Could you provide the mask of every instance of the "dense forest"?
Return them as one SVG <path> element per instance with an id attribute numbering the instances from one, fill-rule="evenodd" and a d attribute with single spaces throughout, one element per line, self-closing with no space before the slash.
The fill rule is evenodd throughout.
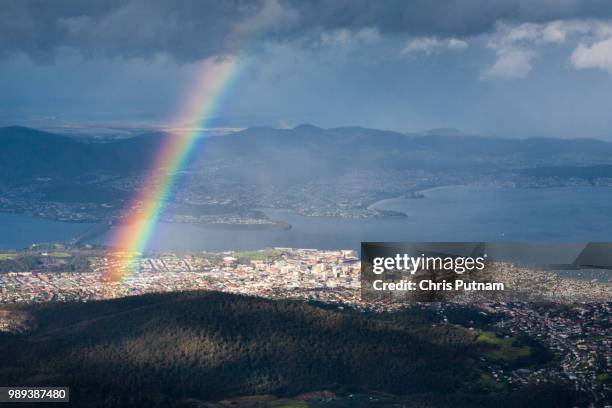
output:
<path id="1" fill-rule="evenodd" d="M 272 394 L 289 396 L 316 390 L 350 391 L 363 390 L 383 392 L 404 397 L 405 406 L 550 406 L 572 406 L 573 395 L 561 387 L 550 386 L 520 390 L 490 390 L 481 381 L 484 372 L 480 357 L 492 346 L 475 340 L 474 332 L 452 324 L 440 325 L 434 309 L 415 306 L 403 312 L 376 314 L 347 309 L 343 310 L 295 301 L 279 301 L 209 292 L 191 292 L 150 295 L 90 303 L 46 304 L 29 306 L 28 311 L 37 321 L 37 330 L 26 335 L 0 335 L 0 384 L 71 386 L 71 401 L 76 405 L 97 406 L 170 406 L 190 400 L 215 400 L 238 395 Z"/>

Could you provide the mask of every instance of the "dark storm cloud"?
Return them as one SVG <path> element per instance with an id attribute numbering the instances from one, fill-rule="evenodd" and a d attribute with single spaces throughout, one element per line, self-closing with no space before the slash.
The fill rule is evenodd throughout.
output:
<path id="1" fill-rule="evenodd" d="M 357 28 L 374 26 L 384 33 L 405 33 L 421 35 L 460 36 L 474 35 L 490 31 L 498 21 L 533 22 L 543 22 L 561 19 L 582 18 L 601 18 L 612 15 L 612 9 L 609 3 L 599 0 L 449 0 L 397 0 L 375 1 L 357 0 L 347 1 L 320 0 L 301 3 L 310 5 L 300 9 L 305 25 L 321 25 L 327 28 Z M 292 4 L 297 6 L 301 1 L 294 0 Z"/>
<path id="2" fill-rule="evenodd" d="M 22 52 L 38 60 L 52 59 L 57 52 L 63 48 L 75 50 L 84 55 L 115 57 L 145 57 L 164 52 L 180 60 L 192 60 L 239 51 L 263 40 L 284 41 L 306 38 L 323 30 L 375 28 L 382 34 L 402 34 L 464 37 L 491 31 L 497 21 L 524 22 L 543 22 L 560 19 L 587 18 L 603 18 L 612 16 L 612 8 L 606 0 L 384 0 L 262 0 L 250 1 L 228 0 L 192 0 L 62 1 L 6 0 L 1 3 L 0 16 L 0 55 Z"/>

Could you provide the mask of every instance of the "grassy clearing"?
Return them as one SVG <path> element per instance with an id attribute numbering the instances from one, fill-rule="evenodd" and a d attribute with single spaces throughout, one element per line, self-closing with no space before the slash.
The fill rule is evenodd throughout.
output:
<path id="1" fill-rule="evenodd" d="M 307 403 L 301 400 L 285 398 L 278 398 L 272 395 L 254 395 L 252 396 L 243 396 L 220 401 L 220 406 L 229 406 L 239 408 L 308 408 L 309 406 Z"/>
<path id="2" fill-rule="evenodd" d="M 278 399 L 280 400 L 273 401 L 266 404 L 266 407 L 273 408 L 307 408 L 310 406 L 305 402 L 300 400 L 284 399 Z"/>
<path id="3" fill-rule="evenodd" d="M 264 260 L 278 256 L 282 253 L 280 251 L 269 249 L 271 250 L 255 251 L 241 251 L 235 252 L 234 256 L 248 258 L 252 260 Z"/>
<path id="4" fill-rule="evenodd" d="M 4 253 L 0 253 L 0 260 L 8 260 L 15 259 L 17 256 L 17 254 L 13 252 L 8 252 Z"/>
<path id="5" fill-rule="evenodd" d="M 72 256 L 69 252 L 61 251 L 53 251 L 55 252 L 50 252 L 48 255 L 52 257 L 63 258 L 67 258 Z"/>
<path id="6" fill-rule="evenodd" d="M 511 362 L 523 358 L 530 358 L 532 350 L 529 346 L 520 344 L 517 339 L 513 337 L 506 338 L 498 337 L 495 333 L 482 331 L 484 332 L 479 333 L 476 339 L 477 342 L 493 346 L 491 350 L 484 352 L 486 356 L 494 360 L 498 360 Z"/>

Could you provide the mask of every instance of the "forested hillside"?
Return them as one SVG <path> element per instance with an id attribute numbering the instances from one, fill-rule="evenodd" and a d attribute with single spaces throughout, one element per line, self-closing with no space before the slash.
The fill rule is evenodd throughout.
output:
<path id="1" fill-rule="evenodd" d="M 82 304 L 46 304 L 28 307 L 28 311 L 37 320 L 37 330 L 24 336 L 4 336 L 0 338 L 0 384 L 71 386 L 72 401 L 81 404 L 108 404 L 169 406 L 187 399 L 214 400 L 239 395 L 266 394 L 291 395 L 314 390 L 375 390 L 402 396 L 413 395 L 436 406 L 441 404 L 493 406 L 500 401 L 515 401 L 522 406 L 563 406 L 572 402 L 564 393 L 554 392 L 561 400 L 548 399 L 548 405 L 541 405 L 536 393 L 491 391 L 482 381 L 483 372 L 479 357 L 493 346 L 477 341 L 472 331 L 453 325 L 436 325 L 437 319 L 431 309 L 415 308 L 396 314 L 372 314 L 349 310 L 331 309 L 294 301 L 275 301 L 216 293 L 196 292 L 145 296 Z"/>

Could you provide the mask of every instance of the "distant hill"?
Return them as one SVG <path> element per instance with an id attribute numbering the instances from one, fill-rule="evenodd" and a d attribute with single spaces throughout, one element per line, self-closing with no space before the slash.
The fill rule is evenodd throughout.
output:
<path id="1" fill-rule="evenodd" d="M 19 183 L 37 177 L 60 177 L 70 179 L 84 178 L 89 175 L 102 173 L 111 174 L 122 174 L 146 169 L 148 162 L 158 147 L 162 139 L 162 134 L 144 135 L 129 139 L 96 144 L 86 143 L 64 136 L 22 127 L 6 127 L 0 129 L 0 181 Z"/>
<path id="2" fill-rule="evenodd" d="M 302 392 L 322 389 L 351 390 L 366 389 L 419 397 L 420 406 L 484 406 L 559 407 L 572 406 L 572 394 L 560 389 L 551 395 L 534 389 L 526 394 L 489 392 L 481 379 L 483 367 L 478 358 L 493 346 L 477 340 L 473 332 L 454 325 L 431 326 L 437 319 L 433 310 L 417 307 L 398 313 L 377 314 L 315 306 L 296 301 L 280 301 L 210 292 L 192 292 L 140 296 L 100 302 L 59 304 L 49 303 L 24 307 L 37 328 L 28 335 L 0 335 L 0 383 L 25 386 L 62 385 L 71 386 L 71 402 L 77 406 L 172 406 L 187 399 L 206 400 L 253 394 L 297 395 Z"/>
<path id="3" fill-rule="evenodd" d="M 612 143 L 591 139 L 506 139 L 459 135 L 406 135 L 394 132 L 355 127 L 327 129 L 306 125 L 287 130 L 264 128 L 253 128 L 223 137 L 207 140 L 198 155 L 200 166 L 219 157 L 226 157 L 229 163 L 240 163 L 242 168 L 238 176 L 258 180 L 275 181 L 323 178 L 345 173 L 348 169 L 369 170 L 421 170 L 431 172 L 463 172 L 481 174 L 517 171 L 538 166 L 568 166 L 612 164 Z"/>
<path id="4" fill-rule="evenodd" d="M 191 166 L 207 166 L 212 161 L 219 161 L 230 167 L 224 175 L 248 181 L 266 180 L 272 182 L 283 182 L 334 176 L 350 169 L 422 169 L 428 171 L 461 171 L 483 173 L 549 166 L 579 166 L 612 165 L 612 143 L 589 139 L 504 139 L 460 135 L 406 135 L 394 132 L 355 127 L 323 129 L 304 124 L 293 129 L 251 128 L 225 136 L 199 139 Z M 146 134 L 128 139 L 112 140 L 106 143 L 85 143 L 63 136 L 21 127 L 0 128 L 0 181 L 18 183 L 41 177 L 84 178 L 93 174 L 121 175 L 138 173 L 150 169 L 153 158 L 165 136 L 159 133 Z"/>

